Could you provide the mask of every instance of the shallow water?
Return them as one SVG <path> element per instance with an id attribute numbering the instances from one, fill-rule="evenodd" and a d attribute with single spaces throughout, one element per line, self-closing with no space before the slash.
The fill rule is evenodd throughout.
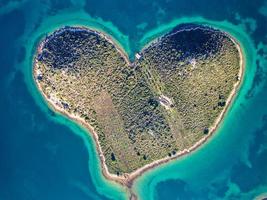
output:
<path id="1" fill-rule="evenodd" d="M 0 0 L 0 24 L 2 28 L 0 34 L 0 82 L 2 95 L 0 99 L 1 116 L 0 137 L 0 200 L 32 199 L 126 199 L 126 194 L 124 189 L 104 179 L 99 168 L 99 160 L 96 154 L 93 142 L 83 129 L 61 116 L 51 111 L 41 97 L 34 84 L 31 76 L 32 58 L 36 45 L 43 36 L 59 27 L 67 25 L 81 25 L 93 27 L 104 31 L 114 37 L 131 57 L 151 40 L 169 31 L 177 24 L 194 22 L 208 24 L 230 33 L 240 42 L 245 54 L 246 62 L 246 71 L 245 78 L 240 91 L 219 129 L 209 142 L 193 153 L 176 161 L 160 167 L 141 176 L 134 185 L 134 189 L 141 199 L 252 199 L 259 195 L 267 192 L 267 85 L 266 81 L 267 65 L 267 1 L 259 1 L 239 0 L 230 1 L 192 0 L 189 4 L 187 0 L 174 1 L 170 0 L 162 1 L 124 1 L 120 0 L 108 1 L 73 1 L 60 1 L 24 0 L 20 1 Z"/>

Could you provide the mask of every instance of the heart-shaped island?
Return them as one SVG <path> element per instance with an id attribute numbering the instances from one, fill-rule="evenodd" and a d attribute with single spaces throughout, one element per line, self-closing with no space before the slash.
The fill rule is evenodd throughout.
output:
<path id="1" fill-rule="evenodd" d="M 130 62 L 127 56 L 119 46 L 108 36 L 101 32 L 83 27 L 64 27 L 47 36 L 39 45 L 34 64 L 34 79 L 39 89 L 51 107 L 84 125 L 94 137 L 101 160 L 103 172 L 106 176 L 127 184 L 142 172 L 154 166 L 168 161 L 193 150 L 205 141 L 216 128 L 238 88 L 243 75 L 243 66 L 242 53 L 238 43 L 231 36 L 224 32 L 207 26 L 194 24 L 183 24 L 176 27 L 167 34 L 153 41 L 137 54 L 135 62 Z"/>

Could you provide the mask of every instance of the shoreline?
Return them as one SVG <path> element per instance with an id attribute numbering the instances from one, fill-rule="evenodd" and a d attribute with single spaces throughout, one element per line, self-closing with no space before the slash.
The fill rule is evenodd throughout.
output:
<path id="1" fill-rule="evenodd" d="M 104 177 L 108 180 L 113 181 L 129 189 L 130 199 L 137 199 L 137 196 L 133 193 L 132 188 L 133 182 L 145 172 L 154 168 L 160 165 L 162 165 L 193 152 L 205 143 L 214 133 L 220 125 L 225 115 L 231 106 L 240 88 L 241 83 L 243 82 L 245 66 L 245 60 L 242 48 L 236 39 L 226 32 L 221 31 L 228 36 L 235 45 L 239 53 L 240 61 L 240 67 L 238 75 L 239 79 L 233 86 L 233 88 L 226 101 L 226 105 L 223 109 L 219 115 L 215 120 L 212 126 L 209 127 L 210 130 L 208 134 L 203 137 L 192 146 L 176 153 L 177 154 L 170 157 L 167 156 L 161 159 L 152 162 L 130 173 L 123 174 L 122 176 L 118 176 L 109 172 L 107 166 L 105 162 L 105 158 L 100 145 L 98 138 L 98 136 L 93 127 L 86 123 L 84 119 L 74 114 L 66 112 L 65 110 L 52 102 L 43 92 L 38 81 L 36 79 L 36 75 L 37 73 L 35 69 L 36 64 L 37 54 L 42 51 L 43 46 L 46 41 L 47 37 L 37 44 L 37 49 L 35 52 L 33 66 L 33 71 L 32 75 L 34 80 L 34 82 L 42 96 L 45 100 L 50 109 L 63 115 L 72 120 L 76 122 L 80 125 L 86 128 L 88 135 L 92 136 L 95 143 L 96 148 L 101 164 L 101 170 Z M 98 30 L 92 28 L 88 28 L 84 26 L 73 26 L 79 30 L 84 30 L 88 31 L 93 32 L 103 37 L 114 46 L 130 67 L 132 64 L 127 54 L 119 44 L 110 36 Z M 153 45 L 154 39 L 140 50 L 142 53 L 149 45 Z M 63 27 L 58 30 L 61 30 L 69 27 Z M 157 42 L 162 36 L 154 40 L 156 40 Z"/>

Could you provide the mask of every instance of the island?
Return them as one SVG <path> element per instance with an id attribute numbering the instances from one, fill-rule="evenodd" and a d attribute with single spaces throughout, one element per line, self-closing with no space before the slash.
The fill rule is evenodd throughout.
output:
<path id="1" fill-rule="evenodd" d="M 149 169 L 177 158 L 194 150 L 206 141 L 217 128 L 238 90 L 243 77 L 244 61 L 241 48 L 237 41 L 227 33 L 206 25 L 192 24 L 182 24 L 175 27 L 168 33 L 152 41 L 136 54 L 134 61 L 130 61 L 123 49 L 109 36 L 103 32 L 90 28 L 78 26 L 67 26 L 59 29 L 45 37 L 39 44 L 34 58 L 33 77 L 38 88 L 50 107 L 84 126 L 94 139 L 100 158 L 104 176 L 130 188 L 134 179 Z"/>

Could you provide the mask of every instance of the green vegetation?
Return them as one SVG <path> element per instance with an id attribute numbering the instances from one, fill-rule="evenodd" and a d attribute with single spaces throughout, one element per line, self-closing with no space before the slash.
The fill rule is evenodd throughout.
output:
<path id="1" fill-rule="evenodd" d="M 239 53 L 234 43 L 224 33 L 202 27 L 198 29 L 176 33 L 162 37 L 159 41 L 150 45 L 140 53 L 141 58 L 129 66 L 123 57 L 113 44 L 102 35 L 96 32 L 85 29 L 68 27 L 59 30 L 46 38 L 40 51 L 37 56 L 34 68 L 36 80 L 42 91 L 54 104 L 66 110 L 67 112 L 81 117 L 94 128 L 98 135 L 101 148 L 104 154 L 109 171 L 115 174 L 129 173 L 155 160 L 174 155 L 179 151 L 189 147 L 209 133 L 209 128 L 221 112 L 229 95 L 238 79 L 239 65 Z M 193 36 L 195 31 L 200 31 L 196 34 L 201 40 Z M 187 39 L 192 41 L 184 44 Z"/>

